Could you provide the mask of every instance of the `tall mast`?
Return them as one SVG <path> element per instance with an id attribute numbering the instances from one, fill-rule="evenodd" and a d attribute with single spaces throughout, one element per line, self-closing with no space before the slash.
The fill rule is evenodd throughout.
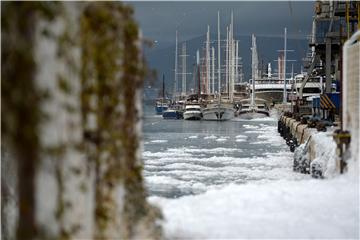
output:
<path id="1" fill-rule="evenodd" d="M 182 46 L 182 95 L 185 96 L 186 94 L 186 73 L 187 75 L 186 70 L 186 43 L 184 42 Z"/>
<path id="2" fill-rule="evenodd" d="M 212 88 L 211 92 L 214 93 L 215 91 L 214 87 L 215 85 L 215 49 L 216 48 L 212 47 L 212 75 L 211 79 L 212 77 L 211 90 Z"/>
<path id="3" fill-rule="evenodd" d="M 295 94 L 297 93 L 296 82 L 295 84 L 294 77 L 294 67 L 292 63 L 291 79 L 290 83 L 291 85 L 291 93 L 289 94 L 293 95 L 294 94 L 294 90 L 295 90 Z M 293 109 L 293 99 L 292 97 L 291 103 L 292 111 Z"/>
<path id="4" fill-rule="evenodd" d="M 228 56 L 228 67 L 229 71 L 228 76 L 228 97 L 230 100 L 231 96 L 231 90 L 232 72 L 232 31 L 231 33 L 232 29 L 231 22 L 229 28 L 229 29 L 228 50 L 229 51 Z"/>
<path id="5" fill-rule="evenodd" d="M 286 61 L 287 48 L 286 50 L 287 46 L 287 30 L 285 27 L 284 32 L 284 50 L 283 57 L 284 55 L 283 68 L 284 83 L 283 98 L 283 103 L 285 104 L 287 101 L 287 97 L 286 80 L 286 63 L 287 59 Z"/>
<path id="6" fill-rule="evenodd" d="M 220 56 L 220 14 L 218 10 L 218 92 L 220 97 L 221 93 L 221 73 Z"/>
<path id="7" fill-rule="evenodd" d="M 271 70 L 272 71 L 271 67 L 271 63 L 269 61 L 268 66 L 268 79 L 270 80 L 272 76 Z"/>
<path id="8" fill-rule="evenodd" d="M 206 93 L 210 93 L 210 83 L 211 85 L 210 76 L 210 28 L 208 24 L 207 32 L 206 49 L 206 77 L 207 81 L 206 88 Z"/>
<path id="9" fill-rule="evenodd" d="M 251 101 L 251 105 L 255 105 L 255 81 L 257 78 L 258 64 L 258 60 L 256 44 L 256 39 L 253 33 L 252 38 L 252 49 L 251 47 L 252 53 L 252 88 Z"/>
<path id="10" fill-rule="evenodd" d="M 236 41 L 236 48 L 235 63 L 235 71 L 236 71 L 235 73 L 236 77 L 235 77 L 237 84 L 239 81 L 239 77 L 238 64 L 239 60 L 238 62 L 239 58 L 239 44 L 238 46 L 239 41 Z"/>
<path id="11" fill-rule="evenodd" d="M 162 96 L 164 100 L 165 98 L 165 74 L 163 74 L 163 78 L 162 89 Z"/>
<path id="12" fill-rule="evenodd" d="M 226 43 L 226 58 L 225 65 L 226 69 L 225 74 L 226 72 L 225 88 L 225 92 L 228 92 L 228 77 L 229 73 L 228 69 L 229 61 L 228 62 L 229 56 L 229 43 L 228 45 L 229 39 L 229 30 L 227 26 L 226 30 L 227 34 Z"/>
<path id="13" fill-rule="evenodd" d="M 200 55 L 199 50 L 197 50 L 196 55 L 197 72 L 198 90 L 198 99 L 200 98 L 201 92 L 201 88 L 200 73 Z"/>
<path id="14" fill-rule="evenodd" d="M 173 97 L 175 97 L 177 93 L 178 82 L 177 79 L 177 68 L 178 62 L 177 64 L 178 58 L 178 32 L 176 29 L 176 35 L 175 52 L 175 71 L 174 82 L 174 86 Z"/>
<path id="15" fill-rule="evenodd" d="M 233 40 L 234 26 L 233 15 L 233 11 L 231 11 L 231 31 L 232 35 L 231 36 Z"/>
<path id="16" fill-rule="evenodd" d="M 230 72 L 229 91 L 229 98 L 231 102 L 233 99 L 233 95 L 234 77 L 234 67 L 235 63 L 234 62 L 235 58 L 234 53 L 235 55 L 234 42 L 234 30 L 233 11 L 231 11 L 231 17 L 230 34 L 230 38 L 229 36 L 230 44 L 230 54 L 229 58 L 230 62 Z"/>

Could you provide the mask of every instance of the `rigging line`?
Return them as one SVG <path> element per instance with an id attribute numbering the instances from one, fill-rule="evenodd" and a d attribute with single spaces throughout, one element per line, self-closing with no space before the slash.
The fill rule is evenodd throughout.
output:
<path id="1" fill-rule="evenodd" d="M 334 3 L 332 10 L 332 12 L 328 13 L 332 16 L 330 16 L 331 20 L 329 26 L 328 33 L 332 31 L 334 19 L 336 6 L 334 2 L 333 5 Z"/>

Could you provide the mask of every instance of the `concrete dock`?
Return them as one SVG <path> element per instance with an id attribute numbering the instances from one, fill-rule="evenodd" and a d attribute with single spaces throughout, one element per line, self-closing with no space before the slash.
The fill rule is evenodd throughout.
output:
<path id="1" fill-rule="evenodd" d="M 333 137 L 333 132 L 339 128 L 337 127 L 327 127 L 325 131 L 319 131 L 315 128 L 309 127 L 308 124 L 304 124 L 290 117 L 282 116 L 279 120 L 279 131 L 286 141 L 292 151 L 295 151 L 294 160 L 294 170 L 296 169 L 296 165 L 300 164 L 303 168 L 299 172 L 309 173 L 314 177 L 328 177 L 333 175 L 339 171 L 340 167 L 336 151 L 336 143 Z M 304 155 L 302 160 L 297 159 L 300 155 Z"/>

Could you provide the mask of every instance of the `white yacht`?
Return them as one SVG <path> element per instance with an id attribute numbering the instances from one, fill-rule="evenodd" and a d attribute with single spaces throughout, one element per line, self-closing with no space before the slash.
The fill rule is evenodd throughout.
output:
<path id="1" fill-rule="evenodd" d="M 202 118 L 202 113 L 201 108 L 199 104 L 187 104 L 185 107 L 185 112 L 184 110 L 183 116 L 184 120 L 201 120 Z"/>
<path id="2" fill-rule="evenodd" d="M 204 120 L 223 121 L 232 119 L 234 117 L 235 109 L 234 109 L 232 104 L 230 103 L 223 103 L 219 102 L 217 103 L 211 103 L 206 106 L 206 108 L 204 108 L 202 112 L 203 114 L 203 118 Z"/>
<path id="3" fill-rule="evenodd" d="M 252 86 L 251 91 L 251 98 L 245 99 L 239 102 L 241 102 L 240 108 L 238 112 L 238 116 L 241 118 L 245 118 L 249 119 L 254 118 L 269 116 L 269 110 L 266 104 L 267 100 L 256 98 L 256 85 L 257 85 L 255 80 L 258 79 L 258 59 L 256 47 L 256 39 L 254 35 L 252 35 L 252 49 L 251 47 L 252 53 L 252 77 L 251 82 Z"/>
<path id="4" fill-rule="evenodd" d="M 254 99 L 254 102 L 252 103 L 251 99 L 245 99 L 241 101 L 241 106 L 238 112 L 237 113 L 239 117 L 239 118 L 248 119 L 258 118 L 267 117 L 269 116 L 269 109 L 267 105 L 266 104 L 266 100 L 262 99 Z"/>
<path id="5" fill-rule="evenodd" d="M 264 99 L 269 104 L 275 103 L 279 103 L 283 101 L 284 84 L 284 80 L 274 79 L 258 79 L 257 81 L 256 79 L 255 90 L 255 97 L 260 99 Z M 287 82 L 287 92 L 291 92 L 291 84 Z M 251 87 L 251 91 L 253 91 L 253 87 Z"/>
<path id="6" fill-rule="evenodd" d="M 259 79 L 261 80 L 256 80 L 255 89 L 256 98 L 264 99 L 269 104 L 275 103 L 279 103 L 283 101 L 284 84 L 284 80 L 276 79 Z M 304 87 L 303 92 L 303 97 L 318 96 L 321 92 L 321 81 L 317 78 L 311 78 Z M 292 92 L 298 92 L 304 79 L 304 74 L 299 74 L 295 76 L 294 80 L 290 79 L 285 80 L 287 81 L 286 87 L 288 96 Z M 251 89 L 252 92 L 252 86 Z"/>

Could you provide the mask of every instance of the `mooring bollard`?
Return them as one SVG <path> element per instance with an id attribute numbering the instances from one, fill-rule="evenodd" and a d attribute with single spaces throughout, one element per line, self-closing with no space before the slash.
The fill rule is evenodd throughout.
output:
<path id="1" fill-rule="evenodd" d="M 341 174 L 344 173 L 346 166 L 347 166 L 346 161 L 344 156 L 344 152 L 348 150 L 350 144 L 351 138 L 349 131 L 336 130 L 333 136 L 334 139 L 337 145 L 337 152 L 336 150 L 339 159 L 340 167 L 340 172 Z"/>

